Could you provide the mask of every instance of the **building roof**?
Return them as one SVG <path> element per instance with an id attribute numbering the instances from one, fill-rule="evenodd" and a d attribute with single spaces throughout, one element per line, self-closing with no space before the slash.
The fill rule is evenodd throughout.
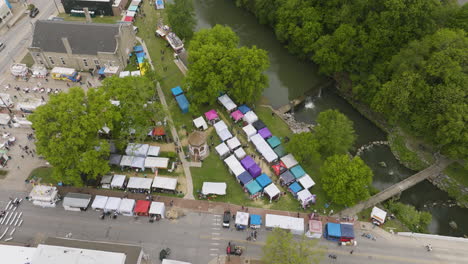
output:
<path id="1" fill-rule="evenodd" d="M 31 47 L 41 48 L 43 51 L 50 52 L 67 53 L 62 41 L 62 38 L 67 38 L 72 50 L 73 54 L 83 54 L 94 55 L 100 52 L 107 52 L 114 53 L 117 46 L 117 42 L 115 36 L 119 34 L 120 24 L 112 24 L 90 23 L 65 21 L 45 20 L 38 20 L 35 25 Z"/>
<path id="2" fill-rule="evenodd" d="M 92 198 L 93 197 L 89 194 L 77 193 L 67 193 L 65 197 L 64 196 L 63 205 L 66 206 L 83 208 L 87 208 Z"/>
<path id="3" fill-rule="evenodd" d="M 27 247 L 11 245 L 0 245 L 0 254 L 2 257 L 2 262 L 10 264 L 21 264 L 30 263 L 36 250 L 36 248 L 32 247 Z"/>

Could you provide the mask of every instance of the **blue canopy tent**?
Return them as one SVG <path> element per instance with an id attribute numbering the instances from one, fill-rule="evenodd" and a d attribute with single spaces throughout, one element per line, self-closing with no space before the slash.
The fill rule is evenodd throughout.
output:
<path id="1" fill-rule="evenodd" d="M 245 171 L 237 177 L 238 180 L 241 184 L 243 186 L 251 181 L 252 181 L 253 178 L 252 177 L 248 171 Z"/>
<path id="2" fill-rule="evenodd" d="M 187 99 L 184 94 L 180 94 L 175 98 L 179 106 L 182 111 L 182 113 L 187 113 L 189 109 L 189 103 Z"/>
<path id="3" fill-rule="evenodd" d="M 104 75 L 105 73 L 105 67 L 101 67 L 98 72 L 99 75 Z"/>
<path id="4" fill-rule="evenodd" d="M 291 191 L 294 196 L 296 196 L 298 192 L 302 190 L 303 189 L 302 187 L 299 183 L 295 182 L 291 184 L 288 189 Z"/>
<path id="5" fill-rule="evenodd" d="M 280 181 L 281 181 L 283 185 L 289 185 L 296 180 L 293 174 L 288 170 L 284 172 L 280 175 Z"/>
<path id="6" fill-rule="evenodd" d="M 255 179 L 258 183 L 262 189 L 266 187 L 267 186 L 272 183 L 272 180 L 264 173 L 262 174 L 258 177 Z"/>
<path id="7" fill-rule="evenodd" d="M 300 178 L 306 174 L 302 167 L 299 165 L 296 166 L 290 169 L 291 173 L 293 174 L 296 179 Z"/>
<path id="8" fill-rule="evenodd" d="M 260 228 L 262 223 L 262 219 L 260 215 L 251 214 L 250 217 L 250 228 Z"/>
<path id="9" fill-rule="evenodd" d="M 139 65 L 140 64 L 144 62 L 145 57 L 137 57 L 137 61 Z"/>
<path id="10" fill-rule="evenodd" d="M 325 229 L 325 236 L 328 240 L 332 240 L 339 241 L 341 238 L 341 228 L 340 224 L 334 223 L 327 223 Z"/>
<path id="11" fill-rule="evenodd" d="M 172 88 L 171 91 L 173 95 L 173 96 L 177 96 L 183 93 L 183 91 L 181 87 L 179 86 Z"/>
<path id="12" fill-rule="evenodd" d="M 239 105 L 238 110 L 242 112 L 242 114 L 246 114 L 248 112 L 252 110 L 247 106 L 244 104 L 240 106 Z"/>
<path id="13" fill-rule="evenodd" d="M 136 53 L 143 52 L 143 46 L 139 45 L 141 46 L 135 46 L 133 49 L 134 52 Z"/>
<path id="14" fill-rule="evenodd" d="M 145 52 L 138 52 L 140 53 L 136 53 L 137 58 L 138 58 L 140 57 L 145 58 L 145 54 L 146 56 Z"/>
<path id="15" fill-rule="evenodd" d="M 281 142 L 279 138 L 275 136 L 273 136 L 269 138 L 268 137 L 267 141 L 271 148 L 274 148 L 280 145 L 281 143 Z"/>
<path id="16" fill-rule="evenodd" d="M 249 193 L 251 197 L 254 196 L 255 196 L 260 193 L 262 189 L 260 185 L 259 185 L 257 181 L 253 180 L 251 181 L 245 185 L 245 187 Z"/>

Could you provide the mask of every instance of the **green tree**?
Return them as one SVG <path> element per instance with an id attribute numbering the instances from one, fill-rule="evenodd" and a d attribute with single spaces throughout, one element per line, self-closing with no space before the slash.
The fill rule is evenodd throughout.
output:
<path id="1" fill-rule="evenodd" d="M 427 228 L 429 224 L 430 224 L 432 220 L 432 216 L 429 212 L 421 211 L 416 210 L 414 206 L 401 203 L 397 202 L 390 202 L 388 206 L 391 212 L 392 211 L 401 222 L 413 232 L 423 232 L 421 233 L 427 232 Z"/>
<path id="2" fill-rule="evenodd" d="M 302 133 L 294 134 L 290 137 L 290 141 L 286 145 L 287 151 L 293 154 L 297 160 L 301 163 L 311 164 L 313 162 L 318 162 L 321 156 L 319 152 L 319 143 L 315 136 L 311 132 Z"/>
<path id="3" fill-rule="evenodd" d="M 315 128 L 315 136 L 317 139 L 320 146 L 320 152 L 324 157 L 336 154 L 343 154 L 350 150 L 356 139 L 356 137 L 352 121 L 348 119 L 345 115 L 336 110 L 327 110 L 319 113 L 317 120 L 318 125 Z"/>
<path id="4" fill-rule="evenodd" d="M 317 245 L 317 241 L 306 238 L 304 235 L 299 239 L 295 239 L 290 232 L 277 228 L 275 228 L 267 237 L 265 245 L 263 248 L 263 252 L 262 261 L 266 264 L 304 264 L 319 263 L 324 253 Z"/>
<path id="5" fill-rule="evenodd" d="M 370 196 L 369 187 L 372 183 L 373 173 L 371 169 L 358 156 L 351 158 L 347 155 L 335 155 L 326 159 L 321 168 L 321 181 L 325 192 L 332 202 L 341 205 L 351 206 L 362 200 L 366 199 Z"/>
<path id="6" fill-rule="evenodd" d="M 37 140 L 36 145 L 38 155 L 42 156 L 54 167 L 53 176 L 57 181 L 78 186 L 82 185 L 88 181 L 108 172 L 110 168 L 108 164 L 109 148 L 108 141 L 98 138 L 98 132 L 105 124 L 112 129 L 112 125 L 120 120 L 120 114 L 114 108 L 102 91 L 90 88 L 86 94 L 81 87 L 73 87 L 67 92 L 52 96 L 47 104 L 39 107 L 34 113 L 29 116 L 29 120 L 33 123 Z"/>
<path id="7" fill-rule="evenodd" d="M 176 35 L 182 39 L 190 40 L 193 36 L 194 30 L 196 23 L 193 2 L 192 0 L 175 0 L 173 4 L 168 4 L 166 7 L 168 16 L 169 24 L 171 25 L 172 31 L 176 33 Z"/>

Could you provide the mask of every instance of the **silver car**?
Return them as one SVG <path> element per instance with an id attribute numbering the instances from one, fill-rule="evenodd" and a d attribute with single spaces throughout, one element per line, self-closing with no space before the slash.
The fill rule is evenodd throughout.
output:
<path id="1" fill-rule="evenodd" d="M 0 51 L 2 51 L 5 47 L 6 45 L 5 44 L 0 42 Z"/>

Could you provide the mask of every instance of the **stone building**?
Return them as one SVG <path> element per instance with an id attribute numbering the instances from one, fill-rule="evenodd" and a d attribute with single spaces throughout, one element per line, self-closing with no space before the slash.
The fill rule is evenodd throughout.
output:
<path id="1" fill-rule="evenodd" d="M 206 133 L 201 131 L 194 131 L 188 136 L 189 150 L 190 156 L 193 161 L 198 161 L 202 160 L 207 157 L 209 153 L 209 149 L 207 143 L 206 137 Z"/>
<path id="2" fill-rule="evenodd" d="M 36 64 L 43 65 L 48 68 L 59 67 L 64 67 L 73 68 L 82 71 L 96 70 L 102 67 L 115 66 L 119 66 L 120 70 L 124 69 L 128 63 L 128 59 L 133 47 L 136 43 L 135 33 L 131 24 L 108 24 L 44 20 L 40 20 L 35 23 L 33 34 L 33 39 L 31 45 L 28 49 Z"/>

